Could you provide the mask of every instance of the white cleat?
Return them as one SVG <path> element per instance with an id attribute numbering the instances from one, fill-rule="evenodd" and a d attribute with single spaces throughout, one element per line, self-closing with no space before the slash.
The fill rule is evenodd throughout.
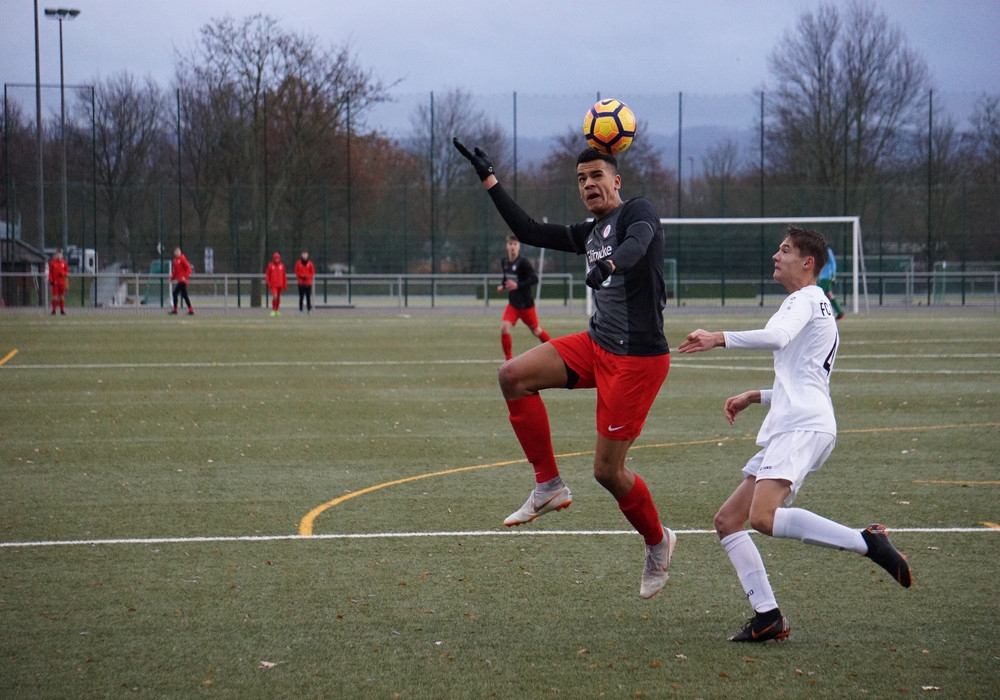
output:
<path id="1" fill-rule="evenodd" d="M 506 518 L 504 522 L 504 526 L 514 526 L 530 522 L 548 512 L 561 510 L 568 507 L 572 502 L 572 496 L 569 488 L 564 486 L 557 491 L 549 493 L 541 493 L 533 490 L 524 504 L 520 509 Z"/>
<path id="2" fill-rule="evenodd" d="M 658 544 L 654 546 L 646 546 L 646 553 L 645 564 L 641 579 L 640 597 L 646 599 L 652 598 L 663 588 L 669 577 L 669 569 L 670 561 L 676 545 L 677 537 L 669 528 L 663 527 L 664 539 Z"/>

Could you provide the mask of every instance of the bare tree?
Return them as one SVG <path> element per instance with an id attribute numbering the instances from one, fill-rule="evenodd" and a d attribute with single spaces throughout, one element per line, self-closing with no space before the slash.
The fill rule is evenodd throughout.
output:
<path id="1" fill-rule="evenodd" d="M 1000 184 L 1000 95 L 984 95 L 977 100 L 971 120 L 973 128 L 971 150 L 970 154 L 973 168 L 976 173 L 983 181 L 993 185 Z"/>
<path id="2" fill-rule="evenodd" d="M 82 101 L 80 109 L 94 119 L 97 182 L 99 198 L 107 218 L 107 254 L 112 261 L 126 255 L 133 265 L 155 238 L 155 233 L 140 225 L 143 200 L 151 194 L 146 186 L 156 172 L 155 164 L 163 153 L 164 136 L 161 119 L 165 109 L 163 92 L 150 77 L 141 83 L 131 74 L 122 72 L 108 79 L 97 81 L 92 116 L 90 101 Z"/>
<path id="3" fill-rule="evenodd" d="M 256 232 L 250 264 L 252 269 L 263 270 L 269 233 L 278 217 L 282 202 L 291 213 L 292 227 L 304 226 L 310 206 L 314 204 L 304 183 L 320 181 L 336 171 L 337 156 L 345 151 L 336 147 L 335 136 L 343 136 L 348 103 L 353 123 L 362 124 L 365 110 L 375 103 L 388 99 L 387 86 L 359 67 L 347 49 L 323 50 L 315 37 L 284 32 L 273 17 L 257 14 L 238 20 L 228 16 L 202 27 L 200 43 L 189 54 L 178 56 L 178 73 L 188 83 L 201 84 L 203 93 L 231 115 L 227 137 L 232 147 L 229 162 L 230 182 L 247 184 L 249 208 Z M 252 304 L 260 305 L 260 286 L 252 291 Z M 244 209 L 231 201 L 232 212 Z"/>
<path id="4" fill-rule="evenodd" d="M 193 205 L 198 224 L 196 248 L 204 246 L 208 237 L 208 230 L 215 203 L 219 196 L 221 185 L 233 182 L 237 178 L 233 168 L 238 159 L 233 157 L 235 146 L 233 134 L 240 132 L 233 90 L 221 88 L 212 93 L 206 84 L 191 80 L 189 76 L 179 76 L 179 150 L 175 157 L 179 156 L 184 191 Z"/>
<path id="5" fill-rule="evenodd" d="M 0 217 L 11 227 L 20 225 L 22 207 L 18 198 L 18 188 L 27 186 L 36 166 L 34 134 L 30 119 L 19 104 L 11 99 L 4 104 L 4 147 L 0 153 L 0 169 L 5 175 L 5 185 L 0 195 Z M 3 231 L 0 235 L 6 236 L 9 232 Z"/>
<path id="6" fill-rule="evenodd" d="M 769 68 L 777 83 L 767 104 L 766 152 L 770 168 L 779 178 L 819 185 L 842 185 L 847 177 L 852 185 L 864 184 L 883 168 L 894 166 L 903 152 L 901 134 L 915 125 L 919 113 L 925 113 L 930 84 L 925 61 L 907 45 L 904 34 L 867 0 L 852 0 L 841 13 L 841 4 L 822 4 L 817 13 L 803 13 L 794 32 L 789 31 L 769 57 Z"/>
<path id="7" fill-rule="evenodd" d="M 739 143 L 733 139 L 726 139 L 708 150 L 701 160 L 705 192 L 704 204 L 706 209 L 701 215 L 715 214 L 725 216 L 727 203 L 727 190 L 734 190 L 740 174 L 743 170 L 743 165 L 741 161 L 741 149 Z"/>
<path id="8" fill-rule="evenodd" d="M 453 271 L 467 271 L 482 251 L 479 237 L 475 235 L 475 230 L 482 227 L 473 223 L 467 208 L 462 206 L 466 199 L 461 193 L 478 181 L 468 162 L 452 146 L 452 139 L 457 137 L 471 148 L 478 147 L 487 152 L 499 172 L 505 172 L 511 159 L 509 142 L 500 125 L 484 111 L 476 108 L 471 94 L 461 89 L 455 89 L 442 96 L 433 96 L 433 107 L 430 102 L 420 105 L 411 118 L 411 135 L 408 141 L 408 150 L 421 162 L 429 198 L 427 213 L 430 237 L 430 271 L 439 272 L 441 268 L 438 252 L 461 242 L 469 246 L 466 259 L 447 261 Z"/>

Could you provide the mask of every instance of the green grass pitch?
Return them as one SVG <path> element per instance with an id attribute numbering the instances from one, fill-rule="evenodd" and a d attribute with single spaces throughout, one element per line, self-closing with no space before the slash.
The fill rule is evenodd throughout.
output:
<path id="1" fill-rule="evenodd" d="M 841 322 L 842 344 L 831 384 L 841 432 L 831 460 L 806 482 L 795 504 L 857 528 L 883 521 L 914 569 L 915 586 L 905 591 L 862 556 L 754 535 L 793 633 L 786 642 L 743 646 L 726 641 L 750 613 L 738 581 L 712 529 L 712 515 L 737 482 L 765 409 L 753 406 L 731 428 L 721 413 L 727 395 L 771 384 L 770 354 L 728 351 L 673 357 L 673 367 L 628 462 L 649 484 L 664 523 L 680 533 L 667 589 L 648 602 L 637 597 L 644 548 L 611 499 L 592 479 L 594 392 L 546 391 L 556 453 L 575 498 L 572 507 L 511 531 L 501 521 L 523 502 L 533 481 L 510 429 L 494 375 L 500 363 L 499 312 L 382 313 L 340 310 L 269 318 L 264 310 L 227 316 L 6 315 L 0 318 L 0 647 L 0 697 L 321 698 L 982 697 L 1000 696 L 1000 360 L 1000 324 L 995 313 L 926 313 L 853 315 Z M 770 310 L 729 314 L 666 310 L 667 337 L 674 348 L 689 330 L 760 328 Z M 542 307 L 542 323 L 554 337 L 584 329 L 587 319 Z M 515 327 L 515 352 L 536 342 L 522 326 Z"/>

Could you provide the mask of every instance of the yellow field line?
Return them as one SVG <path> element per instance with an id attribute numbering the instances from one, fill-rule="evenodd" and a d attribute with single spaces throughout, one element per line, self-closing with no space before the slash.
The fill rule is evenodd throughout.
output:
<path id="1" fill-rule="evenodd" d="M 344 495 L 316 507 L 300 520 L 299 536 L 312 536 L 314 520 L 326 510 L 356 497 L 393 486 L 429 478 L 476 470 L 522 463 L 527 461 L 521 459 L 469 466 L 422 474 L 373 485 Z M 976 424 L 959 424 L 935 426 L 921 426 L 844 430 L 839 434 L 851 434 L 881 432 L 952 429 L 959 428 L 1000 427 L 1000 423 L 980 423 Z M 737 438 L 715 438 L 699 440 L 634 446 L 633 450 L 715 444 L 732 441 L 753 440 L 756 436 L 744 436 Z M 556 459 L 562 459 L 593 454 L 593 450 L 556 455 Z"/>
<path id="2" fill-rule="evenodd" d="M 876 428 L 843 430 L 837 432 L 840 434 L 854 434 L 907 431 L 921 431 L 940 430 L 962 428 L 1000 427 L 1000 423 L 996 422 L 989 422 L 985 423 L 961 424 L 952 424 L 933 426 L 903 426 L 883 428 Z"/>
<path id="3" fill-rule="evenodd" d="M 1000 485 L 1000 481 L 968 481 L 946 480 L 914 480 L 914 483 L 950 485 Z"/>
<path id="4" fill-rule="evenodd" d="M 525 460 L 510 461 L 464 467 L 417 475 L 375 485 L 350 493 L 318 506 L 312 510 L 299 522 L 299 534 L 305 536 L 313 535 L 313 521 L 325 510 L 350 499 L 388 487 L 433 477 L 499 466 L 503 466 L 525 461 Z"/>
<path id="5" fill-rule="evenodd" d="M 18 353 L 18 349 L 12 349 L 0 362 L 0 366 L 4 365 Z"/>
<path id="6" fill-rule="evenodd" d="M 455 468 L 436 472 L 421 474 L 375 485 L 347 494 L 320 505 L 313 509 L 299 522 L 299 535 L 308 536 L 313 535 L 313 524 L 315 520 L 321 513 L 350 499 L 376 491 L 384 488 L 429 478 L 476 470 L 522 463 L 526 463 L 525 459 L 514 460 Z M 677 443 L 638 446 L 633 449 L 659 447 L 667 447 L 716 443 L 731 439 L 725 438 Z M 562 459 L 592 454 L 593 450 L 556 455 L 556 459 Z"/>

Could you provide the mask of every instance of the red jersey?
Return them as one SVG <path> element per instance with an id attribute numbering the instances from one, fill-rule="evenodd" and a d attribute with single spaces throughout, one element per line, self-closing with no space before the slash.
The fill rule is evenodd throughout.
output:
<path id="1" fill-rule="evenodd" d="M 54 259 L 49 262 L 48 275 L 48 282 L 52 285 L 62 286 L 66 285 L 69 270 L 68 263 L 65 259 Z"/>
<path id="2" fill-rule="evenodd" d="M 182 254 L 173 259 L 170 279 L 178 281 L 180 283 L 187 283 L 192 272 L 192 268 L 185 256 Z"/>
<path id="3" fill-rule="evenodd" d="M 313 278 L 315 274 L 315 269 L 312 261 L 308 260 L 304 261 L 300 258 L 296 263 L 294 269 L 298 284 L 301 286 L 311 286 L 313 282 Z"/>
<path id="4" fill-rule="evenodd" d="M 267 285 L 270 289 L 284 291 L 288 286 L 286 269 L 284 263 L 280 261 L 280 257 L 276 254 L 274 260 L 267 266 L 265 278 Z"/>

